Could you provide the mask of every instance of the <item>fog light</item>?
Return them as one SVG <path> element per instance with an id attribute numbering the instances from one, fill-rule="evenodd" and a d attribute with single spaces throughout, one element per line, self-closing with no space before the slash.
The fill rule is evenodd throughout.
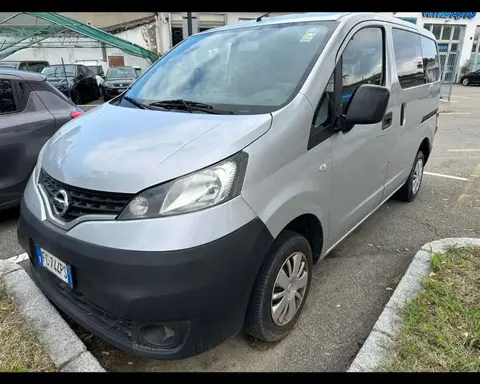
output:
<path id="1" fill-rule="evenodd" d="M 149 344 L 157 347 L 161 347 L 165 348 L 170 347 L 174 347 L 180 342 L 181 336 L 171 328 L 167 326 L 159 325 L 149 325 L 141 328 L 141 334 L 144 341 Z"/>

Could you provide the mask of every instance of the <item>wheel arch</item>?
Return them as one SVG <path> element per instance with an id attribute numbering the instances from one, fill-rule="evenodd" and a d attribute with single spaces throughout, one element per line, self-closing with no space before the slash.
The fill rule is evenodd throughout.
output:
<path id="1" fill-rule="evenodd" d="M 425 138 L 424 138 L 419 147 L 419 151 L 423 151 L 422 152 L 424 156 L 424 163 L 426 164 L 430 155 L 432 148 L 431 142 L 429 138 L 427 137 Z"/>

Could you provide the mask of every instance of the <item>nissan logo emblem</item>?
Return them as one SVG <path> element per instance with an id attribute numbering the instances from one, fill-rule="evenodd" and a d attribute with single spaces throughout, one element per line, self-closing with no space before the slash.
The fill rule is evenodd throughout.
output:
<path id="1" fill-rule="evenodd" d="M 66 191 L 62 189 L 60 189 L 53 195 L 52 202 L 52 206 L 55 214 L 59 216 L 64 216 L 68 209 L 70 204 L 69 197 Z"/>

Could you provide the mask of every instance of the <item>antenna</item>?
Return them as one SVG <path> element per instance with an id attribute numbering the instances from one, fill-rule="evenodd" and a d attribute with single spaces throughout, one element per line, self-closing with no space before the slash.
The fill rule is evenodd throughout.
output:
<path id="1" fill-rule="evenodd" d="M 263 18 L 269 15 L 271 12 L 269 12 L 265 13 L 265 14 L 261 16 L 256 19 L 256 22 L 260 22 L 262 19 Z"/>

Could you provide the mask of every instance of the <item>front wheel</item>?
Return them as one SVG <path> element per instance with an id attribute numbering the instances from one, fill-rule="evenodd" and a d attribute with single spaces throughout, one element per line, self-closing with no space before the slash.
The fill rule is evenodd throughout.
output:
<path id="1" fill-rule="evenodd" d="M 417 153 L 415 160 L 410 173 L 409 177 L 405 183 L 398 191 L 395 197 L 402 201 L 409 202 L 414 200 L 418 194 L 423 178 L 425 159 L 423 152 L 419 150 Z"/>
<path id="2" fill-rule="evenodd" d="M 262 341 L 273 342 L 283 339 L 291 332 L 304 306 L 310 287 L 313 265 L 311 248 L 305 237 L 293 231 L 284 230 L 274 242 L 262 266 L 255 282 L 247 312 L 244 329 L 247 333 Z"/>
<path id="3" fill-rule="evenodd" d="M 466 78 L 462 80 L 462 84 L 465 86 L 468 86 L 469 84 L 469 80 L 470 79 Z"/>

